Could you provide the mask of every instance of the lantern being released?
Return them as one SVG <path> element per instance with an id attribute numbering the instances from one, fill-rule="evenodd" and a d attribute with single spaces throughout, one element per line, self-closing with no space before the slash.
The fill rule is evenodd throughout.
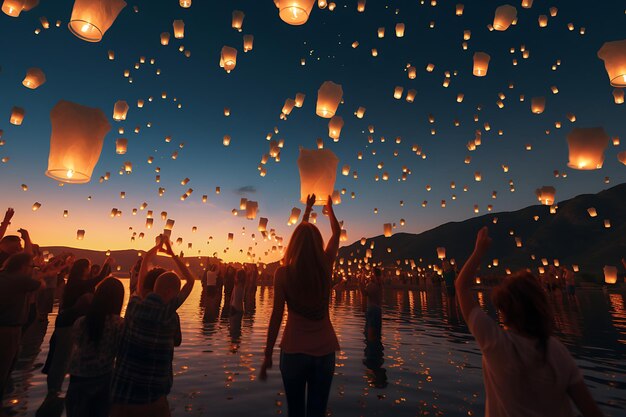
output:
<path id="1" fill-rule="evenodd" d="M 604 266 L 603 270 L 605 279 L 605 283 L 610 284 L 616 284 L 617 282 L 617 268 L 613 266 Z"/>
<path id="2" fill-rule="evenodd" d="M 315 194 L 316 198 L 315 205 L 326 205 L 329 196 L 333 194 L 334 187 L 339 160 L 331 150 L 325 149 L 310 150 L 301 148 L 297 163 L 299 168 L 301 183 L 301 202 L 306 203 L 307 196 Z"/>
<path id="3" fill-rule="evenodd" d="M 302 25 L 307 22 L 310 14 L 315 3 L 315 0 L 280 0 L 275 2 L 279 10 L 279 17 L 286 23 L 292 25 Z"/>
<path id="4" fill-rule="evenodd" d="M 227 73 L 229 73 L 236 67 L 237 57 L 237 49 L 227 46 L 223 46 L 221 51 L 220 62 L 220 67 L 224 68 Z"/>
<path id="5" fill-rule="evenodd" d="M 567 138 L 569 149 L 569 160 L 568 167 L 581 170 L 593 170 L 602 168 L 604 160 L 604 153 L 609 143 L 609 137 L 606 133 L 603 128 L 599 127 L 593 128 L 575 128 L 568 134 Z"/>
<path id="6" fill-rule="evenodd" d="M 626 87 L 626 40 L 622 40 L 609 42 L 604 43 L 600 50 L 598 52 L 598 57 L 604 61 L 606 70 L 608 74 L 611 85 L 615 87 Z"/>
<path id="7" fill-rule="evenodd" d="M 126 118 L 129 108 L 129 106 L 126 101 L 120 100 L 116 102 L 114 106 L 113 119 L 117 121 L 121 121 L 126 120 Z"/>
<path id="8" fill-rule="evenodd" d="M 316 108 L 316 114 L 321 117 L 326 118 L 332 118 L 335 114 L 343 96 L 342 86 L 334 83 L 331 81 L 325 81 L 319 89 L 318 92 L 318 96 Z"/>
<path id="9" fill-rule="evenodd" d="M 493 23 L 493 28 L 497 31 L 506 31 L 517 17 L 517 9 L 513 6 L 507 4 L 498 7 L 495 12 L 495 15 Z"/>
<path id="10" fill-rule="evenodd" d="M 554 204 L 555 198 L 556 189 L 551 186 L 544 186 L 534 191 L 539 201 L 544 205 L 550 206 Z"/>
<path id="11" fill-rule="evenodd" d="M 29 68 L 22 84 L 26 87 L 31 89 L 35 89 L 42 85 L 46 82 L 46 78 L 45 74 L 41 69 L 37 68 Z"/>
<path id="12" fill-rule="evenodd" d="M 90 42 L 99 42 L 110 27 L 126 4 L 125 0 L 75 0 L 70 21 L 68 25 L 69 29 L 74 35 L 83 40 Z"/>
<path id="13" fill-rule="evenodd" d="M 101 110 L 88 107 L 62 100 L 55 105 L 50 114 L 52 128 L 48 166 L 46 176 L 65 183 L 86 183 L 90 181 L 93 170 L 99 159 L 102 149 L 105 137 L 111 127 L 104 114 Z"/>
<path id="14" fill-rule="evenodd" d="M 473 67 L 473 75 L 478 77 L 482 77 L 487 75 L 490 59 L 490 55 L 483 52 L 476 52 L 473 57 L 474 66 Z"/>

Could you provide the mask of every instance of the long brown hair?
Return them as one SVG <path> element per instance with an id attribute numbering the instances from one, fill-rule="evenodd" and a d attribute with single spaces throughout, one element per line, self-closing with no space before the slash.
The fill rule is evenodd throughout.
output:
<path id="1" fill-rule="evenodd" d="M 283 264 L 287 270 L 286 296 L 288 307 L 306 318 L 313 320 L 322 320 L 327 312 L 330 294 L 331 274 L 331 267 L 324 251 L 322 235 L 316 226 L 307 222 L 302 222 L 293 232 L 283 260 Z"/>
<path id="2" fill-rule="evenodd" d="M 507 279 L 492 292 L 492 304 L 504 315 L 505 325 L 525 335 L 537 339 L 537 345 L 545 360 L 547 351 L 548 342 L 554 328 L 553 315 L 545 293 L 535 276 L 526 271 L 520 271 Z"/>
<path id="3" fill-rule="evenodd" d="M 121 282 L 115 278 L 109 277 L 104 280 L 97 286 L 90 306 L 85 318 L 85 322 L 87 329 L 88 340 L 95 344 L 99 343 L 103 335 L 107 316 L 112 315 L 120 316 L 124 297 L 124 288 Z"/>

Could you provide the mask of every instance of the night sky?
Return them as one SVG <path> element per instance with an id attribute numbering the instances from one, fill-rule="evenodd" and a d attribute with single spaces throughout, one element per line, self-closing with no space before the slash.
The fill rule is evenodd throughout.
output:
<path id="1" fill-rule="evenodd" d="M 458 221 L 486 213 L 490 204 L 494 212 L 515 210 L 538 203 L 534 190 L 546 184 L 557 188 L 557 202 L 582 193 L 594 193 L 624 181 L 626 171 L 616 156 L 626 145 L 609 145 L 602 170 L 578 171 L 567 168 L 568 152 L 566 137 L 573 127 L 603 127 L 612 138 L 625 136 L 624 105 L 616 105 L 603 63 L 596 54 L 604 42 L 625 39 L 626 15 L 622 1 L 535 0 L 532 9 L 522 8 L 519 0 L 510 3 L 518 9 L 518 23 L 504 32 L 488 31 L 496 7 L 506 3 L 483 0 L 466 0 L 463 16 L 455 16 L 455 1 L 420 2 L 367 0 L 365 13 L 357 13 L 357 0 L 337 1 L 334 11 L 315 6 L 306 25 L 293 27 L 281 21 L 272 0 L 225 1 L 194 0 L 190 9 L 182 9 L 176 0 L 130 1 L 99 44 L 82 41 L 67 30 L 73 0 L 42 0 L 39 6 L 14 18 L 0 13 L 0 129 L 4 129 L 0 157 L 10 159 L 0 165 L 1 208 L 14 207 L 17 213 L 9 232 L 25 226 L 37 243 L 97 249 L 148 249 L 163 226 L 161 211 L 176 221 L 172 238 L 183 237 L 185 255 L 217 255 L 225 259 L 245 261 L 247 251 L 255 255 L 253 260 L 272 261 L 281 257 L 278 251 L 265 255 L 277 242 L 264 242 L 257 230 L 258 217 L 269 217 L 269 226 L 287 241 L 293 227 L 286 226 L 292 207 L 301 207 L 297 159 L 299 147 L 315 148 L 317 137 L 340 158 L 336 189 L 347 189 L 336 212 L 348 233 L 348 243 L 383 233 L 383 223 L 397 223 L 394 232 L 420 232 L 449 221 Z M 102 109 L 112 125 L 90 184 L 62 186 L 45 176 L 50 142 L 50 110 L 61 99 Z M 337 113 L 346 121 L 338 143 L 328 137 L 328 120 L 314 114 L 318 87 L 327 80 L 343 85 L 344 101 Z M 278 128 L 272 139 L 285 139 L 278 163 L 270 158 L 263 178 L 256 167 L 270 146 L 266 136 Z M 231 215 L 243 196 L 260 204 L 257 221 Z M 39 67 L 46 73 L 47 83 L 33 91 L 21 85 L 29 67 Z M 479 50 L 492 55 L 487 77 L 472 76 L 472 55 Z M 238 48 L 237 66 L 229 75 L 219 66 L 220 50 L 225 45 Z M 160 32 L 171 32 L 173 19 L 185 20 L 185 37 L 161 46 Z M 285 121 L 279 118 L 285 99 L 306 94 L 303 108 L 295 108 Z M 112 121 L 115 101 L 124 99 L 131 105 L 125 122 Z M 21 127 L 8 123 L 12 106 L 23 107 L 27 112 Z M 531 97 L 546 96 L 546 111 L 538 116 L 530 112 Z M 245 12 L 242 33 L 230 27 L 232 10 Z M 554 6 L 558 11 L 545 28 L 539 28 L 538 17 Z M 115 155 L 115 139 L 129 138 L 127 155 Z M 465 146 L 482 130 L 482 145 L 472 152 Z M 243 53 L 244 34 L 254 35 L 254 50 Z M 154 210 L 154 228 L 145 229 L 146 210 Z M 131 175 L 117 174 L 127 160 L 134 164 Z M 395 37 L 395 23 L 405 23 L 405 37 Z M 409 88 L 418 91 L 414 103 L 404 101 Z M 417 78 L 408 79 L 406 69 L 409 64 L 417 68 Z M 52 26 L 35 34 L 44 15 Z M 464 30 L 472 30 L 466 51 L 462 47 Z M 401 101 L 392 97 L 396 86 L 405 88 Z M 133 217 L 132 210 L 146 201 L 148 207 Z M 325 236 L 330 232 L 325 217 L 319 223 Z M 363 120 L 353 114 L 361 106 L 367 109 Z M 403 165 L 411 171 L 405 182 L 400 180 Z M 179 198 L 190 187 L 195 191 L 185 202 Z M 112 207 L 123 211 L 122 217 L 110 218 Z M 76 240 L 76 229 L 86 230 L 85 240 Z M 373 143 L 368 143 L 368 125 L 374 126 Z M 449 88 L 443 88 L 446 70 L 451 73 Z M 131 242 L 132 233 L 145 233 L 145 238 Z M 350 176 L 341 175 L 341 166 L 350 165 Z M 155 183 L 155 167 L 160 167 L 161 183 Z M 222 146 L 224 134 L 232 137 L 229 147 Z M 504 93 L 504 108 L 498 108 L 499 93 Z M 419 144 L 425 159 L 411 151 Z M 191 54 L 188 59 L 179 49 L 182 44 Z M 107 172 L 111 173 L 110 181 L 97 181 Z M 531 53 L 525 60 L 520 50 L 523 46 Z M 483 174 L 481 183 L 474 180 L 476 170 Z M 567 113 L 576 114 L 576 123 L 569 122 Z M 377 36 L 378 27 L 386 28 L 382 39 Z M 137 99 L 145 99 L 144 108 L 137 108 Z M 158 197 L 158 187 L 166 188 L 164 197 Z M 112 62 L 106 54 L 110 49 L 116 53 Z M 38 211 L 31 211 L 34 202 L 42 203 Z M 234 242 L 227 242 L 228 233 L 235 233 Z M 432 73 L 425 70 L 429 63 L 436 65 Z M 458 93 L 464 93 L 463 103 L 456 102 Z M 231 117 L 224 117 L 224 107 L 230 108 Z M 186 176 L 191 181 L 184 187 L 180 183 Z M 143 55 L 147 61 L 135 69 Z M 128 68 L 132 84 L 123 74 Z"/>

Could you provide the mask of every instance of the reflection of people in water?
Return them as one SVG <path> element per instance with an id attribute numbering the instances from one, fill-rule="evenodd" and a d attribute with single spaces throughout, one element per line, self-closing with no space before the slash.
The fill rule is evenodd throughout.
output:
<path id="1" fill-rule="evenodd" d="M 243 315 L 243 302 L 245 294 L 246 274 L 246 270 L 240 269 L 236 274 L 235 284 L 232 293 L 229 303 L 230 307 L 229 312 L 229 332 L 233 345 L 238 345 L 240 341 Z M 236 350 L 236 346 L 232 348 Z"/>
<path id="2" fill-rule="evenodd" d="M 370 281 L 367 285 L 363 282 L 360 283 L 360 289 L 366 300 L 367 305 L 365 327 L 365 336 L 366 344 L 364 361 L 368 367 L 371 365 L 380 367 L 384 361 L 383 356 L 383 346 L 381 341 L 382 333 L 382 274 L 380 268 L 374 268 L 374 272 Z"/>

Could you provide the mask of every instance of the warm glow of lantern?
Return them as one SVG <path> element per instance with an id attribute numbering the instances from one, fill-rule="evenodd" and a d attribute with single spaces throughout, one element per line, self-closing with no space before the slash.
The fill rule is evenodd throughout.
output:
<path id="1" fill-rule="evenodd" d="M 490 56 L 483 52 L 476 52 L 473 57 L 474 66 L 473 67 L 473 75 L 478 77 L 482 77 L 487 75 L 490 58 Z"/>
<path id="2" fill-rule="evenodd" d="M 306 23 L 315 3 L 315 0 L 280 0 L 276 3 L 279 9 L 279 17 L 286 23 L 292 25 L 302 25 Z"/>
<path id="3" fill-rule="evenodd" d="M 170 35 L 171 36 L 169 32 L 163 32 L 162 34 L 161 32 L 160 39 L 161 45 L 165 46 L 169 44 L 170 39 Z"/>
<path id="4" fill-rule="evenodd" d="M 74 35 L 83 40 L 90 42 L 99 42 L 103 37 L 106 32 L 111 26 L 123 8 L 128 4 L 123 0 L 75 0 L 70 20 L 68 25 L 69 29 Z"/>
<path id="5" fill-rule="evenodd" d="M 384 236 L 387 237 L 391 237 L 392 235 L 392 224 L 390 223 L 385 223 L 384 226 Z"/>
<path id="6" fill-rule="evenodd" d="M 129 108 L 129 106 L 126 101 L 120 100 L 115 103 L 114 107 L 113 118 L 116 121 L 121 121 L 126 120 L 127 115 Z"/>
<path id="7" fill-rule="evenodd" d="M 326 118 L 333 118 L 342 99 L 343 93 L 342 86 L 331 81 L 325 81 L 319 89 L 318 92 L 318 96 L 316 108 L 316 114 L 321 117 Z"/>
<path id="8" fill-rule="evenodd" d="M 19 126 L 21 125 L 24 119 L 25 115 L 25 111 L 23 108 L 17 107 L 13 107 L 12 110 L 9 122 L 14 125 Z"/>
<path id="9" fill-rule="evenodd" d="M 556 190 L 553 186 L 544 186 L 534 191 L 539 201 L 544 205 L 550 206 L 554 203 Z"/>
<path id="10" fill-rule="evenodd" d="M 41 69 L 37 68 L 31 68 L 27 70 L 27 73 L 22 83 L 26 87 L 31 89 L 35 89 L 37 88 L 46 82 L 46 78 L 45 74 Z"/>
<path id="11" fill-rule="evenodd" d="M 247 52 L 252 50 L 253 48 L 254 36 L 252 35 L 244 35 L 243 40 L 243 44 L 244 52 Z"/>
<path id="12" fill-rule="evenodd" d="M 331 150 L 325 149 L 310 150 L 301 148 L 297 163 L 300 171 L 301 189 L 301 202 L 305 203 L 308 195 L 315 194 L 316 198 L 315 205 L 322 205 L 326 204 L 328 197 L 333 194 L 334 187 L 339 160 Z"/>
<path id="13" fill-rule="evenodd" d="M 126 153 L 127 152 L 127 148 L 128 140 L 124 138 L 118 138 L 116 141 L 116 154 L 122 155 Z"/>
<path id="14" fill-rule="evenodd" d="M 344 125 L 344 122 L 342 116 L 338 116 L 334 115 L 330 120 L 328 125 L 329 133 L 329 137 L 330 137 L 335 140 L 335 142 L 339 140 L 341 131 Z"/>
<path id="15" fill-rule="evenodd" d="M 242 30 L 242 26 L 245 15 L 242 11 L 238 10 L 234 10 L 232 13 L 232 20 L 231 24 L 232 28 L 238 30 L 240 33 Z"/>
<path id="16" fill-rule="evenodd" d="M 626 87 L 626 40 L 622 40 L 609 42 L 604 43 L 600 50 L 598 52 L 598 57 L 604 61 L 606 71 L 607 71 L 611 85 L 615 87 Z"/>
<path id="17" fill-rule="evenodd" d="M 183 20 L 174 20 L 173 23 L 174 38 L 179 39 L 185 38 L 184 37 L 185 24 Z"/>
<path id="18" fill-rule="evenodd" d="M 531 100 L 531 109 L 532 113 L 536 114 L 540 114 L 544 112 L 545 108 L 546 101 L 545 97 L 533 97 Z"/>
<path id="19" fill-rule="evenodd" d="M 237 49 L 227 46 L 223 46 L 221 51 L 220 62 L 220 66 L 223 67 L 226 72 L 229 73 L 236 67 L 237 57 Z"/>
<path id="20" fill-rule="evenodd" d="M 569 160 L 568 167 L 580 170 L 593 170 L 602 168 L 604 160 L 604 153 L 609 143 L 609 137 L 601 126 L 594 128 L 575 128 L 567 135 L 567 139 L 569 148 Z"/>
<path id="21" fill-rule="evenodd" d="M 617 274 L 618 272 L 617 267 L 611 266 L 607 266 L 605 265 L 603 269 L 605 281 L 606 284 L 616 284 L 617 282 Z"/>
<path id="22" fill-rule="evenodd" d="M 402 37 L 404 37 L 405 31 L 405 24 L 403 23 L 397 23 L 395 27 L 396 36 L 399 38 Z"/>
<path id="23" fill-rule="evenodd" d="M 623 104 L 624 102 L 624 90 L 620 88 L 617 88 L 613 90 L 613 92 L 614 100 L 615 104 Z"/>
<path id="24" fill-rule="evenodd" d="M 442 260 L 446 258 L 446 248 L 444 247 L 438 247 L 437 249 L 437 253 L 438 259 Z"/>
<path id="25" fill-rule="evenodd" d="M 517 17 L 517 9 L 513 6 L 507 4 L 498 7 L 495 12 L 495 16 L 493 22 L 493 28 L 497 31 L 506 31 Z"/>

